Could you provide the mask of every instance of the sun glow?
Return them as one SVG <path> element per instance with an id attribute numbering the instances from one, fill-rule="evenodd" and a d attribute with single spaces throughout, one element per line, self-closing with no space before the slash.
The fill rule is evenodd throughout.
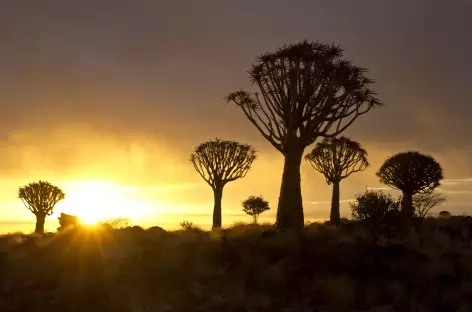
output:
<path id="1" fill-rule="evenodd" d="M 102 220 L 121 217 L 128 218 L 135 221 L 144 218 L 149 206 L 147 202 L 136 198 L 131 193 L 121 186 L 105 182 L 78 182 L 70 186 L 70 191 L 66 192 L 66 198 L 56 206 L 58 213 L 62 212 L 78 216 L 81 222 L 88 224 L 94 224 Z"/>

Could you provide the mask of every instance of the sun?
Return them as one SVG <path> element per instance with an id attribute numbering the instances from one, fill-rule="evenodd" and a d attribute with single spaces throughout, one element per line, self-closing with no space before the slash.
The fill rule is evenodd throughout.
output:
<path id="1" fill-rule="evenodd" d="M 103 220 L 121 217 L 128 218 L 134 220 L 139 220 L 143 215 L 147 207 L 147 202 L 139 200 L 135 198 L 120 186 L 111 183 L 103 182 L 77 182 L 67 193 L 66 198 L 57 205 L 57 211 L 59 211 L 78 216 L 81 222 L 88 224 L 95 224 Z"/>

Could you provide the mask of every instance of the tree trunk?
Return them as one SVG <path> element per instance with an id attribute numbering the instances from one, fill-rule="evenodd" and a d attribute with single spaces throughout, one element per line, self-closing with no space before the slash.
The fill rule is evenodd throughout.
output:
<path id="1" fill-rule="evenodd" d="M 407 192 L 403 192 L 402 201 L 402 213 L 408 218 L 412 218 L 414 214 L 414 212 L 412 200 L 413 195 L 412 194 Z"/>
<path id="2" fill-rule="evenodd" d="M 220 229 L 222 224 L 222 217 L 221 206 L 222 200 L 223 186 L 217 186 L 214 190 L 214 203 L 213 220 L 213 224 L 212 229 Z"/>
<path id="3" fill-rule="evenodd" d="M 43 234 L 44 232 L 45 217 L 47 217 L 43 214 L 36 214 L 36 222 L 35 233 L 38 234 Z"/>
<path id="4" fill-rule="evenodd" d="M 276 223 L 277 223 L 277 229 L 282 230 L 288 230 L 286 229 L 297 230 L 304 227 L 304 223 L 303 207 L 302 203 L 301 188 L 300 167 L 303 153 L 303 149 L 288 152 L 285 154 L 284 167 L 279 198 Z"/>
<path id="5" fill-rule="evenodd" d="M 340 190 L 339 186 L 340 182 L 338 180 L 337 182 L 333 182 L 333 188 L 331 205 L 330 222 L 332 224 L 338 226 L 340 225 L 340 201 L 339 203 L 340 197 Z"/>

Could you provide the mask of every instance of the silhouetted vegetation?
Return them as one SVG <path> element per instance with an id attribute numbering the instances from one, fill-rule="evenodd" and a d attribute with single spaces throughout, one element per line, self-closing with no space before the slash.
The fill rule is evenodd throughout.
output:
<path id="1" fill-rule="evenodd" d="M 250 169 L 253 162 L 256 158 L 256 151 L 249 145 L 240 143 L 233 141 L 226 141 L 217 139 L 200 144 L 191 155 L 190 159 L 195 169 L 200 175 L 213 189 L 214 195 L 213 228 L 220 228 L 222 223 L 221 206 L 223 191 L 224 186 L 228 183 L 244 177 Z"/>
<path id="2" fill-rule="evenodd" d="M 304 41 L 292 45 L 285 45 L 274 52 L 261 55 L 249 71 L 251 82 L 259 89 L 260 93 L 250 93 L 243 90 L 231 93 L 227 97 L 227 101 L 235 103 L 266 140 L 284 155 L 284 166 L 277 215 L 277 225 L 279 229 L 294 229 L 303 227 L 304 218 L 300 182 L 300 165 L 305 148 L 316 141 L 320 137 L 335 137 L 346 129 L 360 116 L 381 104 L 370 87 L 373 81 L 365 75 L 366 70 L 356 66 L 344 58 L 344 51 L 338 46 L 317 42 Z"/>
<path id="3" fill-rule="evenodd" d="M 19 188 L 18 196 L 22 200 L 24 204 L 36 217 L 36 222 L 35 233 L 39 234 L 44 233 L 44 225 L 46 216 L 49 216 L 53 214 L 53 209 L 57 203 L 65 198 L 65 195 L 61 189 L 48 182 L 42 181 L 38 181 Z"/>
<path id="4" fill-rule="evenodd" d="M 439 217 L 445 219 L 449 218 L 451 217 L 451 213 L 448 211 L 442 211 L 439 213 Z"/>
<path id="5" fill-rule="evenodd" d="M 253 223 L 256 224 L 258 220 L 259 215 L 266 211 L 270 209 L 269 204 L 269 202 L 265 200 L 262 196 L 250 196 L 249 198 L 245 200 L 242 204 L 244 212 L 249 215 L 253 217 Z"/>
<path id="6" fill-rule="evenodd" d="M 60 217 L 58 218 L 60 226 L 57 230 L 59 231 L 63 231 L 68 229 L 75 228 L 78 226 L 79 226 L 79 221 L 77 216 L 69 215 L 70 214 L 61 213 Z"/>
<path id="7" fill-rule="evenodd" d="M 443 173 L 442 168 L 438 162 L 432 157 L 428 155 L 424 155 L 418 152 L 411 151 L 395 154 L 387 159 L 376 174 L 384 184 L 402 191 L 402 211 L 406 216 L 411 218 L 414 214 L 413 201 L 413 195 L 418 194 L 429 194 L 438 186 L 443 178 Z"/>
<path id="8" fill-rule="evenodd" d="M 339 205 L 340 195 L 340 190 L 339 185 L 341 180 L 347 178 L 353 173 L 365 170 L 369 165 L 367 158 L 367 152 L 361 147 L 359 143 L 353 141 L 345 137 L 339 138 L 331 138 L 325 139 L 321 142 L 317 143 L 316 147 L 305 157 L 313 167 L 316 170 L 324 175 L 328 184 L 333 184 L 330 219 L 331 224 L 340 225 L 340 209 Z"/>
<path id="9" fill-rule="evenodd" d="M 53 236 L 35 236 L 15 234 L 5 236 L 7 256 L 1 268 L 0 312 L 29 311 L 61 312 L 66 311 L 120 311 L 125 312 L 144 311 L 367 311 L 382 307 L 386 311 L 468 311 L 471 303 L 472 259 L 468 242 L 472 227 L 472 219 L 463 217 L 452 217 L 448 219 L 426 219 L 422 232 L 404 240 L 392 239 L 388 241 L 379 238 L 379 244 L 373 244 L 365 221 L 378 216 L 361 210 L 359 216 L 366 216 L 362 221 L 349 221 L 350 231 L 313 222 L 304 231 L 275 233 L 275 225 L 237 225 L 220 232 L 194 231 L 190 229 L 172 232 L 137 229 L 130 227 L 107 232 L 86 230 L 67 231 Z M 377 202 L 385 208 L 378 213 L 385 217 L 385 211 L 397 211 L 395 201 L 377 193 L 369 197 L 368 203 Z"/>
<path id="10" fill-rule="evenodd" d="M 258 224 L 258 217 L 270 208 L 263 196 L 251 196 L 242 202 L 243 211 L 254 219 L 252 224 L 238 223 L 222 229 L 222 197 L 225 184 L 246 176 L 256 158 L 256 151 L 248 144 L 216 139 L 201 144 L 190 154 L 190 160 L 198 173 L 214 191 L 213 229 L 208 231 L 188 220 L 182 222 L 177 231 L 167 231 L 157 225 L 145 230 L 139 226 L 131 226 L 128 218 L 104 219 L 95 226 L 79 226 L 78 217 L 60 213 L 58 233 L 44 233 L 45 218 L 53 213 L 54 206 L 66 197 L 61 189 L 47 182 L 39 181 L 19 188 L 19 197 L 37 219 L 34 235 L 16 233 L 0 236 L 0 312 L 39 311 L 105 311 L 124 312 L 147 311 L 230 311 L 362 311 L 383 307 L 385 311 L 472 311 L 472 217 L 453 216 L 447 211 L 440 211 L 439 217 L 427 216 L 431 209 L 445 202 L 446 196 L 433 192 L 443 178 L 442 167 L 433 157 L 412 151 L 395 154 L 387 159 L 376 174 L 381 182 L 403 192 L 399 200 L 381 191 L 366 191 L 350 203 L 353 220 L 340 217 L 340 181 L 368 167 L 367 152 L 360 144 L 340 135 L 360 116 L 381 105 L 371 87 L 373 81 L 366 76 L 366 70 L 347 61 L 340 47 L 306 40 L 292 45 L 285 45 L 274 52 L 261 55 L 249 71 L 250 79 L 260 93 L 250 93 L 243 90 L 228 94 L 227 101 L 236 104 L 255 127 L 285 158 L 275 224 Z M 305 224 L 300 184 L 300 166 L 305 148 L 323 138 L 305 158 L 333 187 L 330 222 Z M 410 223 L 422 225 L 410 231 Z"/>
<path id="11" fill-rule="evenodd" d="M 401 205 L 400 201 L 393 198 L 390 194 L 386 194 L 380 191 L 368 191 L 363 194 L 357 196 L 355 202 L 350 204 L 351 206 L 353 218 L 361 221 L 369 232 L 371 237 L 374 242 L 378 242 L 379 239 L 383 237 L 390 240 L 398 226 L 400 209 Z"/>
<path id="12" fill-rule="evenodd" d="M 420 220 L 424 220 L 424 219 L 433 208 L 446 202 L 448 198 L 444 194 L 438 193 L 432 193 L 428 194 L 417 194 L 413 196 L 413 207 L 415 212 L 415 216 Z"/>
<path id="13" fill-rule="evenodd" d="M 116 230 L 125 228 L 129 226 L 130 224 L 130 219 L 128 218 L 122 217 L 119 217 L 115 218 L 111 218 L 103 220 L 101 220 L 98 224 L 98 226 L 102 227 L 103 229 L 110 230 Z"/>

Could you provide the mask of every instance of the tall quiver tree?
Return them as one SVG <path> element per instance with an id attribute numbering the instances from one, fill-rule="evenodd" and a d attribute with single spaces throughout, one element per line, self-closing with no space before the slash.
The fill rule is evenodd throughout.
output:
<path id="1" fill-rule="evenodd" d="M 44 233 L 45 218 L 53 214 L 53 209 L 57 203 L 65 198 L 65 195 L 60 188 L 51 184 L 51 183 L 39 180 L 41 181 L 31 183 L 25 186 L 19 188 L 18 196 L 22 200 L 24 204 L 36 217 L 36 222 L 35 233 L 41 234 Z"/>
<path id="2" fill-rule="evenodd" d="M 439 186 L 440 182 L 443 178 L 443 171 L 441 165 L 431 156 L 422 154 L 416 151 L 408 151 L 393 155 L 386 160 L 376 174 L 380 179 L 381 182 L 391 187 L 402 191 L 402 211 L 406 217 L 410 218 L 414 215 L 413 200 L 414 194 L 431 194 L 435 188 Z"/>
<path id="3" fill-rule="evenodd" d="M 367 158 L 367 153 L 360 145 L 360 144 L 345 137 L 339 138 L 328 138 L 316 144 L 315 148 L 308 154 L 305 157 L 315 170 L 317 170 L 325 176 L 328 185 L 333 184 L 333 188 L 330 217 L 330 223 L 336 225 L 340 225 L 340 206 L 339 202 L 340 196 L 340 189 L 339 185 L 341 180 L 347 178 L 353 173 L 365 170 L 369 165 Z"/>
<path id="4" fill-rule="evenodd" d="M 221 206 L 223 190 L 224 186 L 229 182 L 245 177 L 256 157 L 256 151 L 249 145 L 240 143 L 233 141 L 228 141 L 216 139 L 200 144 L 191 155 L 190 159 L 195 169 L 200 175 L 213 189 L 214 195 L 213 229 L 221 228 L 222 220 Z"/>
<path id="5" fill-rule="evenodd" d="M 344 131 L 360 116 L 381 104 L 369 86 L 374 82 L 365 75 L 365 70 L 352 64 L 343 57 L 343 51 L 340 47 L 319 42 L 310 42 L 306 40 L 296 44 L 284 46 L 271 53 L 261 55 L 249 71 L 250 81 L 259 89 L 260 93 L 250 93 L 243 90 L 231 93 L 227 97 L 227 101 L 236 104 L 267 141 L 284 155 L 284 165 L 277 214 L 277 227 L 280 229 L 304 227 L 304 219 L 300 182 L 300 166 L 305 147 L 315 142 L 318 137 L 335 137 Z"/>

